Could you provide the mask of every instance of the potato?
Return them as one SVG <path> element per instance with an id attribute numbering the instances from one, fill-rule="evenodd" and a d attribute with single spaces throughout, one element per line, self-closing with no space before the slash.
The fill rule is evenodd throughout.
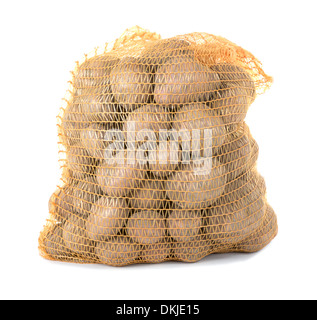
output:
<path id="1" fill-rule="evenodd" d="M 204 235 L 200 234 L 192 241 L 186 242 L 179 242 L 173 243 L 173 252 L 176 259 L 180 261 L 187 262 L 196 262 L 202 259 L 208 255 L 211 252 L 212 244 L 209 239 L 207 239 Z"/>
<path id="2" fill-rule="evenodd" d="M 270 205 L 266 205 L 266 214 L 263 223 L 252 235 L 237 245 L 238 246 L 234 249 L 239 252 L 256 252 L 262 250 L 277 234 L 278 230 L 277 219 L 274 211 Z"/>
<path id="3" fill-rule="evenodd" d="M 125 199 L 121 198 L 112 198 L 104 196 L 92 205 L 91 209 L 90 214 L 86 223 L 86 228 L 88 237 L 92 240 L 99 241 L 106 241 L 109 236 L 113 236 L 117 234 L 121 230 L 127 219 L 129 214 L 129 209 Z"/>
<path id="4" fill-rule="evenodd" d="M 103 160 L 105 155 L 105 150 L 109 144 L 114 141 L 108 139 L 111 137 L 106 135 L 109 130 L 118 130 L 119 128 L 117 124 L 109 124 L 111 123 L 103 124 L 97 123 L 93 123 L 88 127 L 81 131 L 81 144 L 86 150 L 89 155 L 94 158 L 98 160 Z"/>
<path id="5" fill-rule="evenodd" d="M 250 183 L 239 189 L 234 192 L 234 196 L 230 197 L 229 195 L 220 199 L 210 208 L 206 210 L 206 226 L 205 231 L 208 237 L 217 243 L 228 245 L 236 244 L 246 238 L 256 230 L 262 224 L 266 208 L 265 192 L 263 188 L 264 180 L 260 177 L 256 177 L 257 181 L 254 183 Z"/>
<path id="6" fill-rule="evenodd" d="M 110 74 L 113 67 L 117 65 L 119 61 L 117 57 L 108 54 L 96 56 L 87 60 L 79 66 L 74 78 L 74 88 L 81 90 L 89 89 L 97 87 L 106 87 L 109 92 L 110 88 Z"/>
<path id="7" fill-rule="evenodd" d="M 203 222 L 202 218 L 201 211 L 197 210 L 184 210 L 176 208 L 170 212 L 169 216 L 167 220 L 167 225 L 169 233 L 175 241 L 180 242 L 184 242 L 193 241 L 199 233 L 202 226 L 203 226 Z"/>
<path id="8" fill-rule="evenodd" d="M 127 117 L 125 123 L 124 121 L 123 130 L 126 141 L 128 140 L 128 134 L 129 124 L 134 124 L 136 137 L 141 130 L 150 130 L 154 132 L 158 141 L 159 135 L 160 130 L 169 130 L 171 126 L 171 113 L 167 112 L 165 108 L 161 106 L 153 104 L 146 104 L 130 113 Z M 152 141 L 149 136 L 148 140 Z"/>
<path id="9" fill-rule="evenodd" d="M 214 110 L 209 108 L 206 104 L 202 103 L 196 103 L 194 104 L 189 104 L 182 107 L 176 114 L 173 121 L 173 129 L 179 132 L 181 130 L 186 130 L 189 132 L 191 139 L 191 150 L 195 149 L 192 145 L 195 141 L 196 143 L 195 136 L 193 130 L 200 130 L 200 144 L 196 145 L 200 147 L 201 152 L 205 151 L 205 156 L 212 156 L 212 148 L 217 149 L 222 146 L 225 141 L 227 133 L 224 125 L 220 116 L 216 114 Z M 208 136 L 205 137 L 204 132 L 207 128 L 212 130 L 212 146 L 205 150 L 204 149 L 204 141 Z M 209 146 L 208 142 L 205 146 Z"/>
<path id="10" fill-rule="evenodd" d="M 107 87 L 97 87 L 89 89 L 79 91 L 81 92 L 76 92 L 73 99 L 73 109 L 77 113 L 81 115 L 83 119 L 87 122 L 93 122 L 114 123 L 121 120 L 120 113 L 120 107 L 116 105 L 113 101 L 113 97 L 109 91 L 107 91 Z"/>
<path id="11" fill-rule="evenodd" d="M 101 263 L 114 266 L 123 266 L 131 264 L 139 257 L 141 250 L 141 246 L 138 244 L 132 242 L 129 238 L 121 236 L 113 237 L 107 242 L 98 242 L 95 249 L 96 254 L 99 259 Z"/>
<path id="12" fill-rule="evenodd" d="M 257 167 L 257 162 L 259 155 L 259 147 L 257 143 L 251 135 L 249 136 L 250 148 L 251 148 L 247 163 L 245 163 L 244 168 L 242 171 L 238 170 L 240 174 L 240 176 L 243 175 L 247 175 Z M 233 181 L 236 179 L 235 175 L 230 175 L 229 173 L 228 178 L 228 182 Z"/>
<path id="13" fill-rule="evenodd" d="M 258 145 L 251 135 L 250 137 L 249 135 L 250 148 L 251 148 L 250 152 L 250 156 L 248 156 L 248 160 L 243 167 L 243 171 L 241 167 L 241 172 L 238 168 L 240 175 L 236 176 L 233 171 L 227 175 L 227 182 L 226 189 L 224 193 L 224 195 L 229 192 L 230 193 L 236 189 L 236 188 L 240 188 L 240 182 L 241 182 L 246 185 L 246 181 L 252 177 L 258 175 L 257 171 L 255 170 L 256 168 L 256 164 L 258 157 L 259 153 L 259 149 Z M 219 160 L 219 156 L 214 157 L 218 160 Z M 230 170 L 230 166 L 229 168 L 227 164 L 227 170 Z"/>
<path id="14" fill-rule="evenodd" d="M 87 176 L 76 183 L 72 189 L 72 192 L 70 196 L 73 208 L 75 212 L 82 216 L 89 214 L 91 207 L 101 196 L 102 192 L 94 176 Z"/>
<path id="15" fill-rule="evenodd" d="M 96 172 L 97 180 L 102 190 L 108 195 L 112 197 L 123 197 L 127 195 L 134 189 L 138 187 L 140 183 L 144 178 L 146 170 L 143 165 L 140 165 L 137 159 L 133 165 L 128 163 L 127 155 L 125 153 L 125 163 L 123 164 L 118 163 L 110 164 L 104 161 L 98 167 Z"/>
<path id="16" fill-rule="evenodd" d="M 144 245 L 148 245 L 156 243 L 161 242 L 165 236 L 166 228 L 166 223 L 164 218 L 160 211 L 148 210 L 143 210 L 141 211 L 136 211 L 129 219 L 127 225 L 127 232 L 130 237 L 133 241 Z"/>
<path id="17" fill-rule="evenodd" d="M 149 209 L 158 210 L 163 207 L 163 204 L 166 198 L 164 187 L 164 181 L 153 180 L 151 179 L 141 180 L 139 188 L 133 190 L 129 197 L 129 204 L 131 208 L 136 209 L 143 209 L 141 210 Z"/>
<path id="18" fill-rule="evenodd" d="M 73 215 L 65 224 L 63 230 L 63 239 L 67 248 L 85 258 L 95 258 L 94 251 L 94 243 L 88 238 L 87 233 L 85 229 L 85 221 L 83 218 Z"/>
<path id="19" fill-rule="evenodd" d="M 181 56 L 171 58 L 158 68 L 155 77 L 155 81 L 154 98 L 156 103 L 165 105 L 191 103 L 197 101 L 208 101 L 211 99 L 211 95 L 220 87 L 220 82 L 218 74 L 206 66 L 203 65 L 190 56 L 181 55 Z"/>
<path id="20" fill-rule="evenodd" d="M 202 209 L 209 206 L 219 197 L 223 194 L 227 180 L 226 175 L 227 173 L 225 167 L 215 160 L 212 160 L 212 168 L 203 169 L 195 166 L 191 163 L 190 165 L 182 165 L 179 170 L 175 172 L 172 176 L 169 176 L 165 184 L 167 196 L 172 201 L 178 206 L 184 209 Z"/>
<path id="21" fill-rule="evenodd" d="M 110 75 L 111 89 L 117 103 L 122 104 L 127 111 L 132 111 L 138 107 L 141 104 L 147 103 L 150 97 L 152 90 L 152 81 L 150 72 L 147 67 L 139 59 L 131 57 L 126 57 L 121 60 L 112 70 Z"/>
<path id="22" fill-rule="evenodd" d="M 80 131 L 89 126 L 88 118 L 83 114 L 78 112 L 74 104 L 70 104 L 65 110 L 61 120 L 60 121 L 60 138 L 62 143 L 67 147 L 75 145 L 80 142 Z"/>
<path id="23" fill-rule="evenodd" d="M 71 128 L 79 126 L 83 121 L 88 126 L 90 122 L 103 122 L 118 121 L 118 111 L 111 92 L 110 81 L 110 73 L 112 69 L 119 61 L 116 57 L 105 54 L 107 55 L 97 56 L 87 60 L 79 66 L 73 82 L 74 92 L 73 100 L 70 105 L 71 114 L 71 119 L 68 119 L 67 129 L 68 135 Z M 77 136 L 76 140 L 80 138 Z M 76 130 L 72 133 L 75 134 Z"/>
<path id="24" fill-rule="evenodd" d="M 160 263 L 167 260 L 171 252 L 172 247 L 172 243 L 170 239 L 171 238 L 166 237 L 165 239 L 158 243 L 153 244 L 149 245 L 144 245 L 141 254 L 142 261 L 146 262 L 147 263 Z"/>
<path id="25" fill-rule="evenodd" d="M 43 241 L 43 248 L 46 253 L 53 259 L 58 260 L 62 260 L 71 256 L 71 252 L 65 245 L 63 238 L 63 226 L 60 224 L 56 224 L 51 230 L 47 232 Z"/>
<path id="26" fill-rule="evenodd" d="M 73 179 L 69 180 L 69 183 L 59 188 L 54 192 L 49 201 L 49 211 L 58 222 L 63 222 L 69 219 L 71 215 L 83 216 L 89 212 L 91 204 L 98 200 L 102 192 L 98 184 L 97 184 L 94 176 L 88 176 L 83 177 L 82 179 Z"/>
<path id="27" fill-rule="evenodd" d="M 156 41 L 158 42 L 151 43 L 144 49 L 141 55 L 141 58 L 144 59 L 145 63 L 151 65 L 155 66 L 161 64 L 165 62 L 169 59 L 181 55 L 188 55 L 190 51 L 190 43 L 184 40 L 180 39 L 165 39 L 161 40 Z M 155 71 L 156 67 L 154 70 Z"/>
<path id="28" fill-rule="evenodd" d="M 78 179 L 80 179 L 84 178 L 86 174 L 92 173 L 96 165 L 96 162 L 87 152 L 80 144 L 76 144 L 68 149 L 66 153 L 67 167 L 73 172 L 73 176 Z"/>
<path id="29" fill-rule="evenodd" d="M 250 160 L 247 167 L 248 169 L 252 169 L 252 168 L 256 167 L 256 163 L 258 159 L 259 155 L 259 147 L 255 139 L 251 136 L 250 139 L 251 151 L 251 155 Z"/>
<path id="30" fill-rule="evenodd" d="M 224 124 L 230 124 L 242 122 L 245 118 L 249 107 L 254 100 L 256 95 L 255 84 L 251 76 L 242 68 L 236 65 L 228 64 L 219 64 L 212 67 L 213 70 L 217 72 L 221 81 L 221 87 L 217 99 L 213 103 L 213 107 L 221 110 Z"/>
<path id="31" fill-rule="evenodd" d="M 105 142 L 104 140 L 105 132 L 108 128 L 99 123 L 92 123 L 90 126 L 81 131 L 81 144 L 86 150 L 88 154 L 92 157 L 96 159 L 103 159 L 104 156 Z"/>
<path id="32" fill-rule="evenodd" d="M 181 39 L 162 39 L 155 42 L 149 43 L 147 47 L 143 51 L 141 54 L 140 59 L 148 68 L 154 77 L 159 66 L 165 63 L 168 63 L 169 59 L 174 58 L 179 56 L 194 57 L 194 51 L 190 48 L 190 44 L 188 41 Z"/>
<path id="33" fill-rule="evenodd" d="M 250 137 L 248 128 L 246 124 L 243 123 L 238 126 L 237 130 L 230 133 L 227 139 L 227 142 L 221 146 L 217 153 L 218 155 L 217 159 L 226 166 L 228 174 L 228 181 L 233 180 L 248 169 L 248 166 L 251 160 L 251 153 L 252 153 L 250 140 L 249 137 Z"/>
<path id="34" fill-rule="evenodd" d="M 167 142 L 166 145 L 162 144 L 157 145 L 155 156 L 149 156 L 149 161 L 148 165 L 149 169 L 154 176 L 155 177 L 161 180 L 175 171 L 182 157 L 181 152 L 179 145 L 175 148 L 171 142 Z"/>
<path id="35" fill-rule="evenodd" d="M 72 215 L 75 211 L 73 204 L 72 193 L 73 195 L 73 187 L 69 185 L 66 185 L 62 187 L 57 189 L 52 195 L 49 200 L 49 211 L 58 222 L 62 222 L 68 219 L 69 215 Z"/>
<path id="36" fill-rule="evenodd" d="M 258 173 L 256 169 L 251 170 L 244 173 L 234 180 L 233 180 L 226 185 L 224 193 L 218 199 L 220 203 L 235 203 L 246 197 L 247 195 L 252 193 L 254 190 L 258 190 L 259 193 L 263 195 L 266 194 L 266 186 L 264 178 Z"/>

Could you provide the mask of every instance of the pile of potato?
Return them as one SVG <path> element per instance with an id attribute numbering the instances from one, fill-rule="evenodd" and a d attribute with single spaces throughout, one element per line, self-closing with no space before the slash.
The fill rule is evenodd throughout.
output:
<path id="1" fill-rule="evenodd" d="M 136 263 L 157 263 L 170 260 L 195 262 L 212 253 L 221 252 L 253 252 L 261 249 L 276 235 L 277 227 L 274 211 L 267 203 L 265 182 L 256 169 L 259 149 L 244 120 L 249 107 L 256 97 L 256 85 L 250 74 L 238 63 L 220 62 L 208 65 L 197 56 L 197 45 L 184 37 L 150 42 L 136 54 L 132 51 L 113 51 L 88 59 L 80 65 L 74 74 L 72 98 L 64 111 L 59 124 L 60 141 L 65 149 L 63 184 L 54 193 L 49 202 L 50 218 L 40 237 L 40 249 L 43 256 L 49 259 L 85 263 L 99 263 L 116 266 L 121 266 Z M 195 132 L 200 132 L 199 138 L 186 134 L 181 139 L 170 136 L 165 145 L 159 145 L 161 132 Z M 134 123 L 135 141 L 134 149 L 129 149 L 131 134 L 129 123 Z M 195 145 L 197 151 L 211 166 L 210 170 L 205 169 L 193 149 Z M 211 143 L 206 148 L 205 129 L 212 129 Z M 120 153 L 123 157 L 123 163 L 108 161 Z M 176 142 L 177 153 L 170 151 Z M 134 155 L 137 161 L 127 161 Z"/>

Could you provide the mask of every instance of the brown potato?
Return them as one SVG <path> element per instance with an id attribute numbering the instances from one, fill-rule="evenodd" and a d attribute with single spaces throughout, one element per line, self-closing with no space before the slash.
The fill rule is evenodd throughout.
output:
<path id="1" fill-rule="evenodd" d="M 202 103 L 196 103 L 194 104 L 189 104 L 182 107 L 176 114 L 173 121 L 173 129 L 179 132 L 181 130 L 186 130 L 190 133 L 191 141 L 190 139 L 191 145 L 195 142 L 194 138 L 194 134 L 193 130 L 200 130 L 200 150 L 205 152 L 205 156 L 212 156 L 212 150 L 218 148 L 223 145 L 225 141 L 227 133 L 223 122 L 220 116 L 216 114 L 214 110 L 209 108 L 206 104 Z M 204 137 L 205 139 L 204 130 L 211 129 L 212 131 L 212 147 L 204 151 Z M 193 145 L 190 150 L 194 149 Z M 210 146 L 207 143 L 206 146 Z"/>
<path id="2" fill-rule="evenodd" d="M 251 135 L 249 138 L 251 151 L 250 154 L 250 156 L 247 163 L 245 165 L 245 169 L 240 171 L 240 176 L 244 176 L 246 177 L 250 175 L 257 167 L 257 162 L 259 155 L 259 147 L 257 143 Z M 229 184 L 232 180 L 233 182 L 239 177 L 236 177 L 228 175 L 228 182 Z"/>
<path id="3" fill-rule="evenodd" d="M 69 147 L 78 144 L 80 141 L 80 131 L 89 126 L 88 118 L 83 114 L 78 112 L 74 104 L 70 104 L 65 110 L 64 114 L 60 122 L 60 138 L 62 143 L 67 147 Z"/>
<path id="4" fill-rule="evenodd" d="M 130 237 L 133 241 L 144 245 L 148 245 L 160 242 L 164 239 L 166 230 L 166 223 L 164 218 L 160 211 L 148 210 L 144 210 L 135 212 L 129 219 L 127 225 L 127 232 Z"/>
<path id="5" fill-rule="evenodd" d="M 259 147 L 255 139 L 251 136 L 250 139 L 251 151 L 251 155 L 250 160 L 247 166 L 247 169 L 251 170 L 251 169 L 256 167 L 256 165 L 259 155 Z"/>
<path id="6" fill-rule="evenodd" d="M 137 58 L 128 57 L 122 59 L 112 70 L 110 75 L 111 89 L 117 103 L 122 104 L 127 111 L 132 111 L 138 107 L 141 104 L 147 103 L 150 97 L 152 90 L 152 81 L 150 72 L 147 67 Z"/>
<path id="7" fill-rule="evenodd" d="M 68 149 L 66 153 L 67 166 L 71 171 L 72 169 L 73 177 L 80 179 L 84 178 L 86 174 L 89 174 L 93 172 L 96 165 L 96 160 L 91 157 L 87 152 L 80 144 L 76 144 Z"/>
<path id="8" fill-rule="evenodd" d="M 62 187 L 57 189 L 52 195 L 49 200 L 49 211 L 58 222 L 62 222 L 68 219 L 69 215 L 76 213 L 73 204 L 72 193 L 73 195 L 73 186 L 69 185 L 66 185 Z"/>
<path id="9" fill-rule="evenodd" d="M 125 199 L 121 198 L 112 198 L 104 196 L 92 205 L 91 209 L 90 214 L 86 223 L 86 228 L 88 237 L 92 240 L 99 241 L 105 241 L 109 236 L 113 236 L 117 234 L 121 230 L 127 219 L 129 214 L 129 209 Z"/>
<path id="10" fill-rule="evenodd" d="M 258 173 L 256 169 L 251 170 L 246 172 L 241 175 L 234 180 L 233 180 L 226 185 L 224 193 L 218 199 L 220 203 L 235 203 L 246 197 L 249 194 L 256 190 L 261 194 L 266 194 L 266 186 L 264 178 Z"/>
<path id="11" fill-rule="evenodd" d="M 151 42 L 145 48 L 141 54 L 140 59 L 148 68 L 154 78 L 156 72 L 159 66 L 165 63 L 168 63 L 169 59 L 174 58 L 179 56 L 194 57 L 194 51 L 190 48 L 190 44 L 188 41 L 181 39 L 162 39 L 155 42 Z"/>
<path id="12" fill-rule="evenodd" d="M 94 176 L 87 176 L 82 179 L 77 181 L 77 183 L 73 186 L 72 191 L 69 198 L 71 199 L 73 210 L 75 212 L 82 216 L 88 215 L 90 211 L 91 207 L 101 196 L 102 192 Z"/>
<path id="13" fill-rule="evenodd" d="M 98 242 L 95 249 L 96 254 L 99 259 L 101 263 L 113 266 L 123 266 L 131 264 L 139 257 L 141 250 L 141 245 L 134 243 L 127 237 L 122 236 L 113 237 L 107 242 Z"/>
<path id="14" fill-rule="evenodd" d="M 111 92 L 110 81 L 110 73 L 113 67 L 118 64 L 119 59 L 108 54 L 104 54 L 90 58 L 80 65 L 74 77 L 73 85 L 74 89 L 74 98 L 72 104 L 72 110 L 82 117 L 86 121 L 93 122 L 91 121 L 109 122 L 118 120 L 118 116 L 117 107 Z"/>
<path id="15" fill-rule="evenodd" d="M 179 145 L 175 148 L 171 142 L 167 142 L 166 145 L 162 144 L 158 144 L 156 150 L 155 157 L 150 154 L 149 159 L 148 167 L 152 174 L 157 178 L 161 180 L 175 171 L 178 165 L 181 160 L 181 151 Z"/>
<path id="16" fill-rule="evenodd" d="M 52 259 L 57 260 L 62 260 L 71 256 L 71 252 L 65 245 L 63 238 L 63 226 L 60 224 L 56 224 L 51 230 L 47 232 L 43 241 L 43 248 L 44 250 Z"/>
<path id="17" fill-rule="evenodd" d="M 86 150 L 88 154 L 92 157 L 96 159 L 103 159 L 105 146 L 104 136 L 106 130 L 112 128 L 107 128 L 101 124 L 99 123 L 92 123 L 90 126 L 81 131 L 81 144 Z"/>
<path id="18" fill-rule="evenodd" d="M 73 215 L 69 219 L 65 224 L 63 230 L 63 239 L 67 248 L 76 253 L 79 254 L 85 258 L 94 258 L 94 243 L 88 238 L 87 233 L 85 229 L 85 221 L 83 218 Z"/>
<path id="19" fill-rule="evenodd" d="M 108 87 L 97 87 L 89 89 L 79 91 L 81 92 L 76 92 L 73 99 L 73 109 L 76 113 L 80 114 L 85 121 L 92 122 L 114 123 L 121 120 L 120 113 L 120 107 L 116 105 L 113 101 L 113 97 L 111 93 L 107 89 Z"/>
<path id="20" fill-rule="evenodd" d="M 133 165 L 128 163 L 127 155 L 125 153 L 125 163 L 123 164 L 118 163 L 110 164 L 105 161 L 99 165 L 96 172 L 97 180 L 102 190 L 108 195 L 112 197 L 123 197 L 127 195 L 134 189 L 138 187 L 140 183 L 144 178 L 146 170 L 143 165 L 140 165 L 137 159 Z"/>
<path id="21" fill-rule="evenodd" d="M 103 160 L 105 156 L 105 150 L 109 144 L 113 142 L 110 138 L 110 133 L 108 137 L 106 133 L 110 130 L 117 130 L 119 129 L 118 125 L 109 123 L 105 124 L 97 123 L 93 123 L 88 127 L 81 131 L 81 144 L 86 150 L 89 155 L 94 158 L 98 160 Z"/>
<path id="22" fill-rule="evenodd" d="M 182 165 L 179 170 L 175 172 L 172 176 L 169 176 L 165 186 L 168 198 L 174 202 L 178 206 L 184 209 L 201 209 L 206 208 L 212 204 L 215 200 L 223 194 L 227 180 L 226 175 L 227 173 L 225 167 L 217 161 L 213 159 L 212 162 L 212 168 L 203 169 L 199 167 L 195 167 L 192 162 L 190 165 Z"/>
<path id="23" fill-rule="evenodd" d="M 184 40 L 180 39 L 163 39 L 149 44 L 143 51 L 140 58 L 144 59 L 145 63 L 149 65 L 155 66 L 163 63 L 167 61 L 168 59 L 176 57 L 180 55 L 185 55 L 190 53 L 190 43 Z"/>
<path id="24" fill-rule="evenodd" d="M 278 232 L 278 228 L 277 219 L 274 211 L 270 205 L 266 205 L 266 214 L 263 223 L 252 235 L 237 245 L 236 251 L 241 252 L 256 252 L 261 250 L 276 236 Z"/>
<path id="25" fill-rule="evenodd" d="M 240 175 L 238 176 L 233 175 L 232 173 L 227 175 L 227 182 L 226 189 L 224 193 L 224 195 L 229 192 L 229 193 L 233 192 L 236 188 L 240 188 L 241 187 L 241 183 L 246 184 L 246 180 L 247 181 L 253 177 L 258 175 L 257 171 L 255 170 L 256 168 L 257 161 L 259 154 L 259 149 L 258 145 L 251 135 L 250 137 L 249 135 L 250 148 L 251 148 L 250 152 L 250 156 L 248 156 L 248 160 L 241 171 L 238 168 Z M 219 156 L 217 157 L 218 156 L 214 157 L 218 160 L 219 160 Z M 230 170 L 230 167 L 227 166 L 227 169 Z"/>
<path id="26" fill-rule="evenodd" d="M 82 63 L 78 68 L 77 72 L 74 78 L 74 88 L 81 90 L 94 88 L 97 87 L 106 87 L 110 85 L 110 74 L 113 67 L 117 65 L 119 61 L 117 57 L 107 54 L 102 54 L 104 55 L 99 55 L 91 58 Z"/>
<path id="27" fill-rule="evenodd" d="M 163 204 L 166 198 L 164 187 L 164 181 L 153 180 L 151 179 L 147 179 L 140 182 L 139 188 L 133 189 L 129 197 L 129 204 L 131 208 L 136 209 L 140 209 L 144 210 L 149 209 L 158 210 L 163 207 Z"/>
<path id="28" fill-rule="evenodd" d="M 175 241 L 180 242 L 184 242 L 193 241 L 198 235 L 202 226 L 203 226 L 203 221 L 202 216 L 200 210 L 184 210 L 176 208 L 170 212 L 169 216 L 167 220 L 167 225 L 169 233 Z"/>
<path id="29" fill-rule="evenodd" d="M 242 68 L 236 65 L 228 64 L 219 64 L 212 67 L 213 70 L 217 72 L 221 81 L 221 88 L 219 91 L 217 98 L 213 103 L 214 108 L 221 110 L 223 118 L 223 122 L 226 124 L 230 124 L 242 122 L 245 118 L 249 107 L 255 99 L 256 93 L 255 84 L 251 76 Z"/>
<path id="30" fill-rule="evenodd" d="M 256 180 L 235 191 L 233 196 L 228 195 L 218 200 L 215 205 L 205 211 L 206 213 L 206 226 L 205 231 L 208 237 L 217 243 L 228 245 L 236 244 L 246 238 L 256 230 L 262 224 L 266 208 L 265 192 L 263 187 L 264 181 L 262 177 L 254 177 Z"/>
<path id="31" fill-rule="evenodd" d="M 49 201 L 49 211 L 58 222 L 63 222 L 68 219 L 72 215 L 81 215 L 83 216 L 89 212 L 91 204 L 95 202 L 102 194 L 101 190 L 95 179 L 95 176 L 90 175 L 86 175 L 80 179 L 71 178 L 68 183 L 63 186 L 58 188 L 52 195 Z"/>
<path id="32" fill-rule="evenodd" d="M 171 126 L 171 115 L 166 109 L 161 106 L 153 104 L 146 104 L 130 113 L 127 117 L 124 123 L 123 127 L 123 131 L 126 141 L 128 140 L 128 134 L 129 124 L 134 124 L 136 137 L 138 133 L 142 130 L 150 130 L 154 132 L 158 141 L 159 135 L 160 130 L 169 130 Z M 150 137 L 147 138 L 150 139 Z"/>
<path id="33" fill-rule="evenodd" d="M 176 259 L 180 261 L 192 263 L 192 262 L 196 262 L 202 259 L 208 255 L 211 251 L 212 245 L 211 241 L 207 238 L 204 235 L 200 234 L 193 241 L 185 242 L 179 242 L 173 243 L 173 252 Z"/>
<path id="34" fill-rule="evenodd" d="M 247 124 L 243 123 L 238 126 L 236 131 L 231 132 L 228 137 L 226 143 L 221 146 L 217 153 L 218 154 L 217 158 L 222 164 L 226 165 L 227 170 L 228 174 L 228 181 L 232 181 L 244 172 L 246 172 L 250 163 L 252 150 L 251 149 L 250 136 Z"/>
<path id="35" fill-rule="evenodd" d="M 156 103 L 164 105 L 191 103 L 197 101 L 208 101 L 211 99 L 211 95 L 220 87 L 220 82 L 218 74 L 206 66 L 203 65 L 190 56 L 183 55 L 181 56 L 171 58 L 158 68 L 155 77 L 155 81 L 154 98 Z"/>
<path id="36" fill-rule="evenodd" d="M 141 254 L 142 261 L 146 262 L 147 263 L 160 263 L 167 260 L 171 252 L 172 247 L 172 243 L 170 239 L 171 238 L 166 237 L 165 239 L 158 243 L 153 244 L 149 245 L 144 245 Z"/>

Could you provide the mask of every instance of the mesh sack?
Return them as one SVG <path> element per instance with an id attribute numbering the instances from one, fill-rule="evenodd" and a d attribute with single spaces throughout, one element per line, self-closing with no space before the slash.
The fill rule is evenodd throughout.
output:
<path id="1" fill-rule="evenodd" d="M 46 259 L 79 263 L 94 263 L 121 266 L 138 263 L 157 263 L 167 261 L 195 262 L 213 253 L 238 252 L 255 252 L 266 246 L 277 235 L 277 220 L 274 212 L 267 202 L 265 181 L 256 168 L 259 148 L 244 120 L 250 106 L 257 96 L 270 87 L 273 79 L 265 74 L 260 63 L 252 54 L 224 38 L 204 33 L 194 33 L 167 39 L 137 27 L 128 30 L 118 39 L 95 51 L 76 64 L 69 89 L 58 117 L 58 130 L 62 175 L 61 182 L 49 200 L 49 216 L 39 239 L 40 254 Z"/>

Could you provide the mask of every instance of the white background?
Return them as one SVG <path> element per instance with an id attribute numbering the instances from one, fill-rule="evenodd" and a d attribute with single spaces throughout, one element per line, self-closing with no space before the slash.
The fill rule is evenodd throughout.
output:
<path id="1" fill-rule="evenodd" d="M 269 1 L 209 1 L 162 0 L 158 1 L 35 1 L 0 1 L 0 46 L 1 160 L 0 299 L 317 299 L 316 257 L 317 217 L 316 201 L 317 195 L 316 155 L 317 99 L 316 34 L 316 1 Z M 48 215 L 47 203 L 60 178 L 58 159 L 56 117 L 76 61 L 99 45 L 118 38 L 125 29 L 137 25 L 161 34 L 163 38 L 197 31 L 211 33 L 225 37 L 250 51 L 262 61 L 264 70 L 275 79 L 272 88 L 258 98 L 252 106 L 246 120 L 260 147 L 259 171 L 266 179 L 269 201 L 277 213 L 279 224 L 279 235 L 267 248 L 256 254 L 228 254 L 211 256 L 196 264 L 168 263 L 157 265 L 139 265 L 123 268 L 116 268 L 99 265 L 80 265 L 46 261 L 38 255 L 38 237 Z"/>

